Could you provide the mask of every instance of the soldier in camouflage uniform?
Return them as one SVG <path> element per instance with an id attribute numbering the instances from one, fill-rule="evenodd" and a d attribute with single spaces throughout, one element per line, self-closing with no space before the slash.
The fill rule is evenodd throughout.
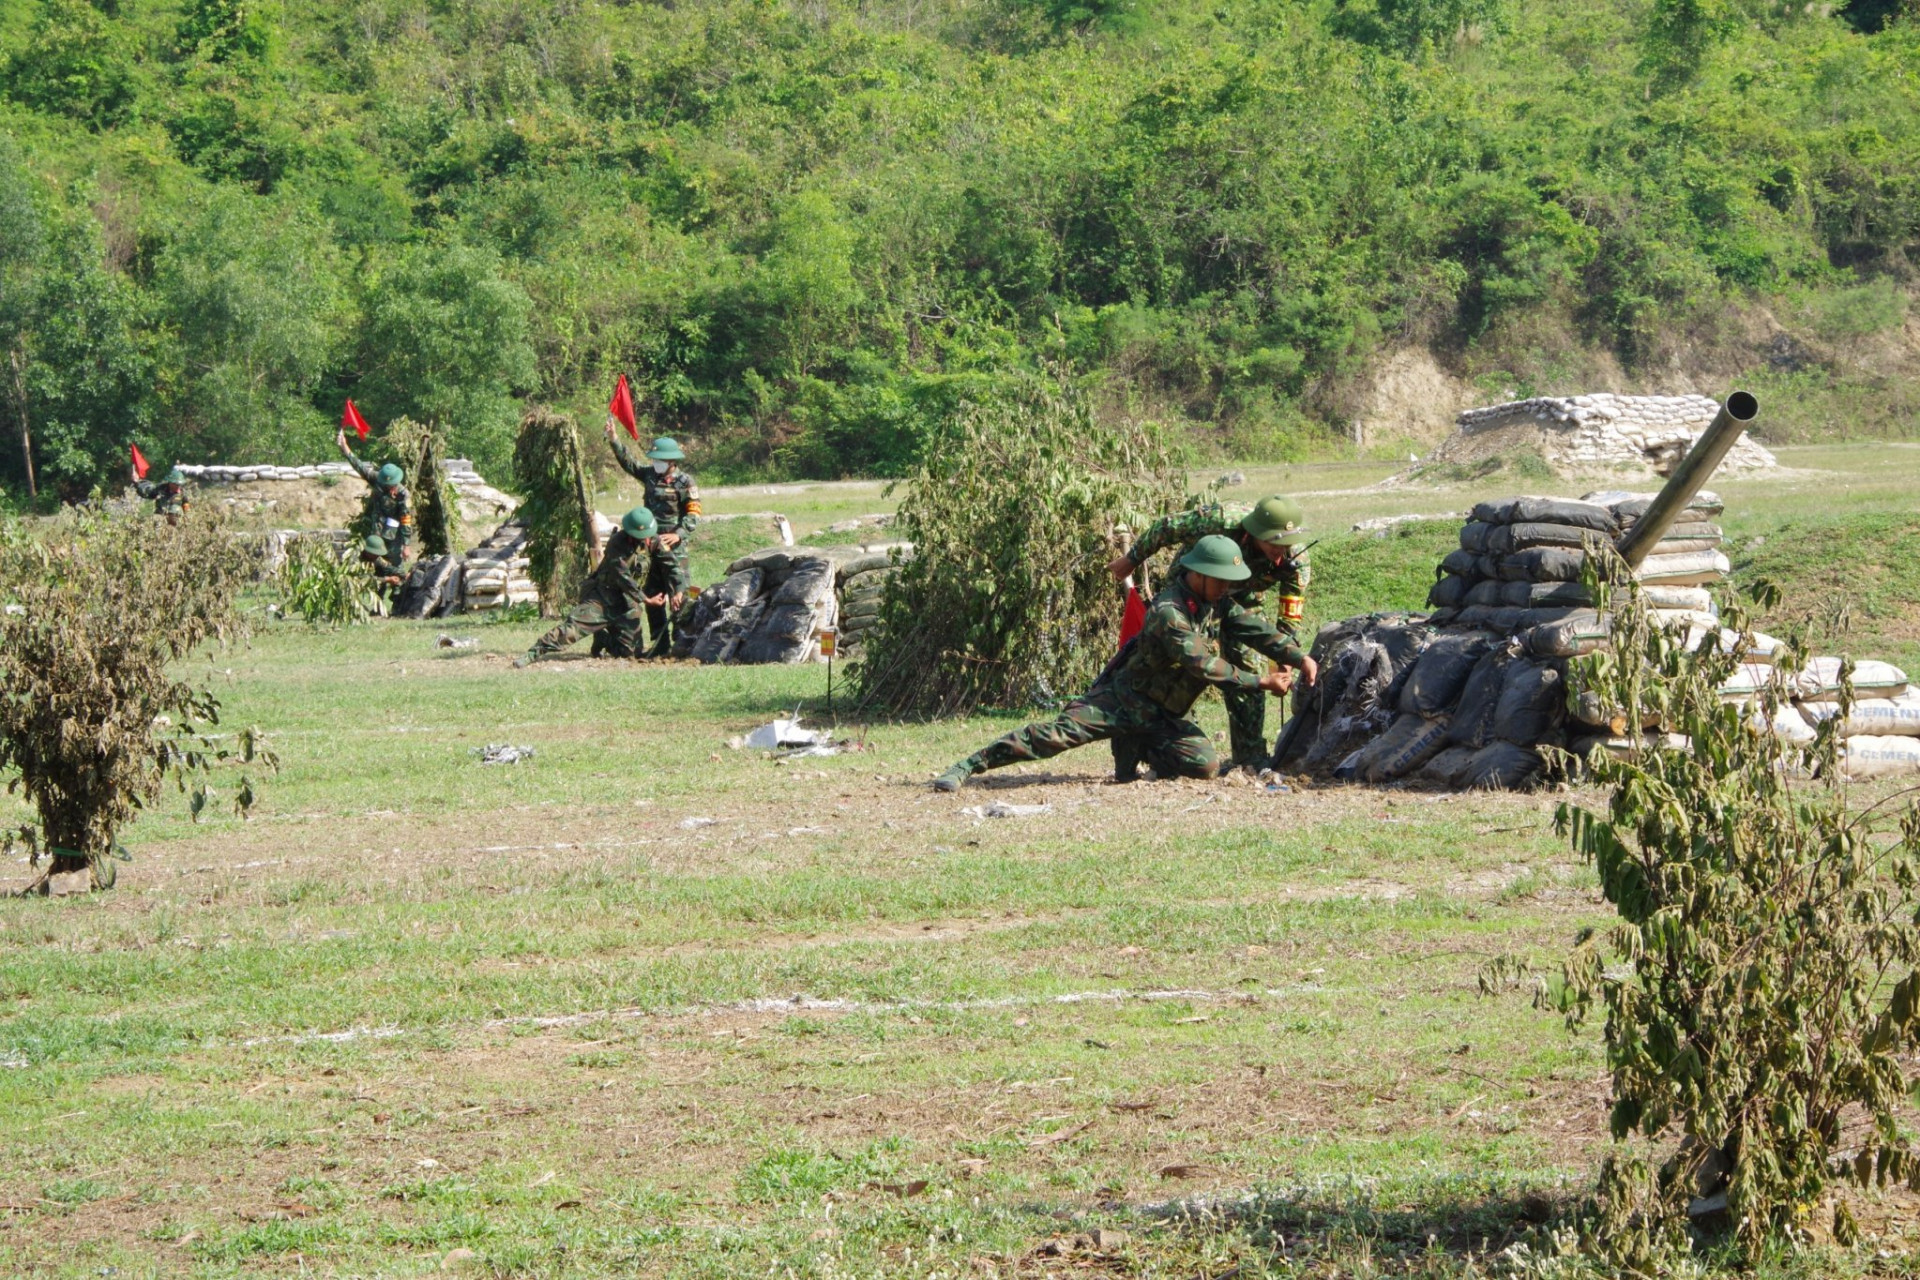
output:
<path id="1" fill-rule="evenodd" d="M 665 596 L 664 603 L 646 607 L 651 641 L 645 657 L 666 657 L 671 648 L 670 621 L 683 602 L 691 579 L 689 552 L 685 541 L 698 526 L 702 508 L 696 481 L 676 465 L 686 456 L 676 441 L 669 437 L 656 437 L 643 460 L 631 456 L 626 442 L 617 435 L 611 415 L 606 425 L 607 438 L 621 467 L 643 485 L 645 506 L 653 513 L 660 531 L 657 548 L 646 572 L 646 589 L 650 596 Z"/>
<path id="2" fill-rule="evenodd" d="M 376 468 L 353 454 L 347 443 L 345 430 L 337 434 L 337 444 L 353 469 L 371 487 L 365 510 L 369 534 L 379 536 L 386 545 L 388 558 L 397 565 L 405 560 L 414 522 L 409 492 L 404 485 L 405 474 L 397 464 L 389 463 Z"/>
<path id="3" fill-rule="evenodd" d="M 542 656 L 560 651 L 578 641 L 584 635 L 597 635 L 607 628 L 629 637 L 625 649 L 609 646 L 618 657 L 632 655 L 631 637 L 637 635 L 641 608 L 664 604 L 664 596 L 645 596 L 634 572 L 654 552 L 657 523 L 646 507 L 635 507 L 622 518 L 620 528 L 610 536 L 599 564 L 582 584 L 579 602 L 562 622 L 537 641 L 530 650 L 513 664 L 521 669 Z"/>
<path id="4" fill-rule="evenodd" d="M 390 552 L 383 538 L 377 535 L 368 535 L 363 540 L 360 552 L 360 563 L 369 570 L 375 580 L 376 588 L 380 595 L 390 601 L 405 580 L 406 571 L 400 563 L 390 558 Z"/>
<path id="5" fill-rule="evenodd" d="M 1268 655 L 1284 668 L 1302 668 L 1308 656 L 1264 619 L 1242 607 L 1231 593 L 1252 575 L 1238 547 L 1226 536 L 1200 538 L 1177 563 L 1175 579 L 1154 598 L 1141 632 L 1131 640 L 1086 693 L 1070 703 L 1054 721 L 1032 724 L 1006 735 L 941 774 L 934 782 L 935 790 L 956 791 L 973 774 L 1017 762 L 1044 759 L 1095 741 L 1111 740 L 1117 782 L 1132 782 L 1143 759 L 1161 776 L 1216 777 L 1224 767 L 1205 731 L 1187 716 L 1191 706 L 1208 685 L 1258 694 L 1287 692 L 1292 686 L 1292 670 L 1255 674 L 1222 658 L 1221 641 Z"/>
<path id="6" fill-rule="evenodd" d="M 1201 537 L 1216 535 L 1233 539 L 1251 570 L 1250 578 L 1232 592 L 1236 602 L 1249 611 L 1260 612 L 1262 597 L 1272 588 L 1279 587 L 1278 629 L 1294 640 L 1304 617 L 1304 592 L 1311 575 L 1305 552 L 1294 552 L 1308 538 L 1299 504 L 1275 495 L 1250 507 L 1214 502 L 1155 521 L 1125 554 L 1115 558 L 1108 567 L 1117 580 L 1132 576 L 1154 553 L 1168 546 L 1191 546 Z M 1233 765 L 1255 767 L 1265 764 L 1271 751 L 1265 733 L 1265 698 L 1258 690 L 1239 688 L 1225 690 Z M 1228 638 L 1222 642 L 1224 659 L 1243 670 L 1257 670 L 1258 654 Z M 1310 658 L 1303 668 L 1311 685 L 1316 674 Z"/>
<path id="7" fill-rule="evenodd" d="M 139 498 L 154 501 L 154 514 L 165 518 L 176 525 L 189 509 L 190 503 L 185 490 L 186 479 L 179 467 L 175 466 L 159 482 L 150 482 L 140 478 L 136 470 L 133 474 L 133 484 Z"/>

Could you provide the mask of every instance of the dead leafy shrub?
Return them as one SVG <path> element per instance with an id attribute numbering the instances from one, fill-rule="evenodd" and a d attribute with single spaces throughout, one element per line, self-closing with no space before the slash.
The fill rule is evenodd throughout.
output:
<path id="1" fill-rule="evenodd" d="M 6 845 L 25 844 L 35 863 L 48 854 L 53 877 L 93 869 L 95 884 L 110 884 L 116 836 L 170 779 L 191 793 L 196 817 L 209 801 L 204 776 L 213 764 L 232 757 L 271 764 L 250 728 L 230 748 L 209 736 L 219 719 L 219 701 L 205 685 L 177 678 L 173 668 L 211 640 L 229 638 L 238 626 L 236 600 L 249 575 L 249 555 L 214 516 L 198 510 L 178 524 L 142 518 L 116 520 L 98 511 L 79 511 L 32 530 L 13 520 L 0 526 L 0 772 L 10 772 L 9 789 L 24 789 L 39 821 L 7 836 Z M 251 776 L 241 777 L 236 806 L 242 813 L 254 802 Z"/>
<path id="2" fill-rule="evenodd" d="M 988 705 L 1014 707 L 1046 703 L 1077 692 L 1094 678 L 1113 653 L 1123 597 L 1106 571 L 1121 526 L 1137 528 L 1178 503 L 1185 486 L 1156 431 L 1138 422 L 1099 422 L 1085 396 L 1062 384 L 1037 386 L 1014 400 L 968 407 L 951 430 L 931 444 L 898 512 L 896 529 L 916 550 L 891 581 L 856 676 L 860 705 L 880 713 L 949 715 Z"/>
<path id="3" fill-rule="evenodd" d="M 571 418 L 536 405 L 529 408 L 522 419 L 515 445 L 514 472 L 523 500 L 516 514 L 528 529 L 528 569 L 540 592 L 543 611 L 552 613 L 572 602 L 582 581 L 591 568 L 595 548 L 592 530 L 592 506 L 577 429 Z"/>
<path id="4" fill-rule="evenodd" d="M 1596 752 L 1591 776 L 1611 793 L 1604 814 L 1569 802 L 1556 812 L 1557 827 L 1598 870 L 1603 891 L 1622 921 L 1604 932 L 1584 931 L 1563 963 L 1536 987 L 1536 1006 L 1559 1011 L 1571 1030 L 1603 1010 L 1606 1057 L 1612 1078 L 1611 1134 L 1617 1142 L 1681 1135 L 1663 1159 L 1650 1158 L 1646 1141 L 1613 1149 L 1602 1166 L 1597 1210 L 1582 1243 L 1610 1265 L 1641 1269 L 1698 1235 L 1729 1234 L 1748 1259 L 1804 1226 L 1830 1182 L 1920 1184 L 1920 1164 L 1901 1116 L 1908 1091 L 1901 1058 L 1920 1044 L 1920 932 L 1915 915 L 1916 876 L 1920 874 L 1920 810 L 1853 804 L 1841 771 L 1840 716 L 1827 720 L 1810 743 L 1796 744 L 1768 730 L 1806 656 L 1799 643 L 1776 665 L 1780 675 L 1751 706 L 1730 705 L 1718 695 L 1750 641 L 1744 609 L 1732 604 L 1724 619 L 1743 641 L 1689 649 L 1629 592 L 1614 592 L 1613 649 L 1577 662 L 1569 696 L 1591 689 L 1631 725 L 1658 724 L 1691 740 L 1690 747 L 1649 746 L 1618 759 Z M 1488 989 L 1525 971 L 1509 957 L 1489 967 Z M 1852 1227 L 1843 1207 L 1835 1211 L 1835 1237 L 1846 1241 Z"/>
<path id="5" fill-rule="evenodd" d="M 288 543 L 285 558 L 274 578 L 282 613 L 299 617 L 310 624 L 328 626 L 355 625 L 386 614 L 386 604 L 369 569 L 361 563 L 357 549 L 340 547 L 324 537 L 295 537 Z"/>

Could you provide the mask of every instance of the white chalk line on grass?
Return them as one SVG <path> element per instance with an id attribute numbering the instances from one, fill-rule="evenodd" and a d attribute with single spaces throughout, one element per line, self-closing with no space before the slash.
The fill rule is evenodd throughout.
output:
<path id="1" fill-rule="evenodd" d="M 1310 983 L 1287 989 L 1269 988 L 1258 991 L 1214 991 L 1202 989 L 1100 990 L 1061 993 L 1048 996 L 1002 996 L 955 1000 L 911 999 L 880 1001 L 805 996 L 765 997 L 664 1009 L 627 1008 L 556 1015 L 526 1015 L 485 1020 L 480 1027 L 493 1030 L 515 1028 L 551 1029 L 609 1021 L 809 1012 L 863 1013 L 961 1012 L 1057 1005 L 1143 1003 L 1186 1001 L 1200 1003 L 1242 1003 L 1318 989 Z M 364 1039 L 388 1039 L 410 1034 L 403 1028 L 385 1026 L 257 1037 L 242 1041 L 243 1048 L 268 1044 L 341 1043 Z"/>

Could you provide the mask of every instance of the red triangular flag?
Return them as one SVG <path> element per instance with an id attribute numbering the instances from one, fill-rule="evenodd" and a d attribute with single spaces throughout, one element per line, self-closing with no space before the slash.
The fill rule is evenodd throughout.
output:
<path id="1" fill-rule="evenodd" d="M 625 426 L 632 438 L 638 442 L 639 437 L 636 415 L 628 382 L 625 374 L 621 373 L 618 377 L 616 387 L 608 407 L 611 415 Z"/>
<path id="2" fill-rule="evenodd" d="M 131 462 L 137 478 L 143 480 L 147 477 L 150 464 L 135 444 L 130 444 Z"/>
<path id="3" fill-rule="evenodd" d="M 1145 604 L 1136 588 L 1129 583 L 1120 628 L 1120 646 L 1123 647 L 1143 629 L 1146 616 Z"/>
<path id="4" fill-rule="evenodd" d="M 362 441 L 366 438 L 370 430 L 370 426 L 358 410 L 351 398 L 346 399 L 341 424 L 343 429 L 351 428 Z"/>

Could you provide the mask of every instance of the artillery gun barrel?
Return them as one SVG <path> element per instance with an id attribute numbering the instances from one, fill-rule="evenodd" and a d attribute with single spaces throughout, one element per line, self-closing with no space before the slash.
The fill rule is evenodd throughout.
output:
<path id="1" fill-rule="evenodd" d="M 1648 508 L 1617 548 L 1629 567 L 1637 571 L 1649 553 L 1714 472 L 1759 411 L 1756 397 L 1745 391 L 1736 390 L 1729 394 L 1716 416 L 1673 471 Z"/>

